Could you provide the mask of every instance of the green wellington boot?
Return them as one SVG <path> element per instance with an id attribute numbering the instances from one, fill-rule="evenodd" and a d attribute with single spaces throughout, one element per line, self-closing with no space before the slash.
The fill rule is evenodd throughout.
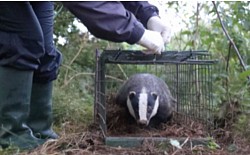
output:
<path id="1" fill-rule="evenodd" d="M 0 67 L 0 147 L 5 148 L 11 146 L 16 146 L 22 149 L 31 149 L 36 147 L 40 145 L 45 142 L 45 140 L 39 139 L 34 136 L 31 129 L 27 126 L 26 122 L 28 117 L 30 104 L 31 88 L 32 85 L 33 71 L 23 71 L 12 68 L 4 67 Z"/>
<path id="2" fill-rule="evenodd" d="M 47 83 L 33 83 L 31 97 L 30 113 L 27 124 L 32 130 L 35 136 L 39 138 L 46 139 L 57 139 L 58 135 L 52 130 L 52 94 L 53 84 L 54 83 L 51 82 Z"/>

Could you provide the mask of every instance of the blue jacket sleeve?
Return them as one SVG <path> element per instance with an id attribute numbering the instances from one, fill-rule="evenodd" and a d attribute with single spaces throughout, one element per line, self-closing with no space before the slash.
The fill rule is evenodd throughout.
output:
<path id="1" fill-rule="evenodd" d="M 78 18 L 80 19 L 83 24 L 84 24 L 93 35 L 99 38 L 116 42 L 124 42 L 124 41 L 128 43 L 133 44 L 139 41 L 143 34 L 145 29 L 141 22 L 136 19 L 135 15 L 142 21 L 147 20 L 148 16 L 153 16 L 153 12 L 147 11 L 147 17 L 143 16 L 143 11 L 139 11 L 144 7 L 150 5 L 143 5 L 142 1 L 140 6 L 132 3 L 123 5 L 124 3 L 112 1 L 86 1 L 84 2 L 62 2 L 64 6 Z M 138 11 L 133 12 L 127 10 L 127 9 L 131 10 L 135 9 Z"/>
<path id="2" fill-rule="evenodd" d="M 148 3 L 149 2 L 143 1 L 122 1 L 123 4 L 126 9 L 133 13 L 140 22 L 147 28 L 147 22 L 149 18 L 153 16 L 157 16 L 159 15 L 159 11 L 157 7 Z"/>

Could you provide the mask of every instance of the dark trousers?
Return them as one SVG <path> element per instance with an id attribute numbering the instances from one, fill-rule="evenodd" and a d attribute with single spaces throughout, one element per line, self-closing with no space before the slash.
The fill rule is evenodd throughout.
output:
<path id="1" fill-rule="evenodd" d="M 34 70 L 34 76 L 33 81 L 39 83 L 45 83 L 56 79 L 59 66 L 61 62 L 61 55 L 59 51 L 54 47 L 53 40 L 53 24 L 54 6 L 52 2 L 0 2 L 0 66 L 6 66 L 11 67 L 22 70 Z"/>

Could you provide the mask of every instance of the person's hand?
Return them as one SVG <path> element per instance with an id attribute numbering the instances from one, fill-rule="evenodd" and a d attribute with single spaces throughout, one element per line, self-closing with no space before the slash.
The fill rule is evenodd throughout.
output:
<path id="1" fill-rule="evenodd" d="M 161 52 L 165 50 L 165 47 L 163 39 L 160 33 L 155 31 L 145 30 L 144 34 L 143 35 L 139 41 L 136 43 L 146 48 L 148 49 L 143 53 L 150 54 L 161 54 Z"/>
<path id="2" fill-rule="evenodd" d="M 157 16 L 154 16 L 150 18 L 149 19 L 147 23 L 147 29 L 150 30 L 155 31 L 160 33 L 163 39 L 164 43 L 169 43 L 170 41 L 171 35 L 171 31 L 170 27 L 166 24 L 165 23 L 164 21 Z"/>

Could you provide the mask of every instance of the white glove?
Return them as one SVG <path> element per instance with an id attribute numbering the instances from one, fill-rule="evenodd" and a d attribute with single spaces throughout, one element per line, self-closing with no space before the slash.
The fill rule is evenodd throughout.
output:
<path id="1" fill-rule="evenodd" d="M 138 44 L 148 49 L 146 50 L 148 51 L 143 51 L 147 54 L 161 54 L 161 52 L 165 50 L 164 42 L 162 37 L 160 33 L 158 32 L 147 30 L 146 29 L 143 35 L 139 41 L 136 43 Z"/>
<path id="2" fill-rule="evenodd" d="M 164 43 L 169 43 L 170 41 L 171 35 L 171 31 L 170 27 L 166 25 L 164 21 L 157 16 L 154 16 L 150 18 L 149 19 L 147 23 L 147 29 L 154 31 L 156 31 L 160 33 L 164 41 Z"/>

